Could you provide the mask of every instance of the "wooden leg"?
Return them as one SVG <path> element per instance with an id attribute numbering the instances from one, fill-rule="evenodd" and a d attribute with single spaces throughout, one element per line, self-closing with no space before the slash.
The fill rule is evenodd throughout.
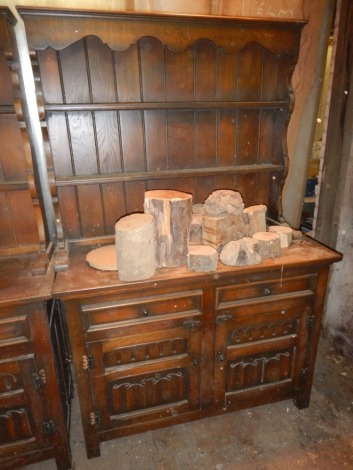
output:
<path id="1" fill-rule="evenodd" d="M 297 397 L 293 399 L 293 401 L 295 405 L 298 409 L 303 409 L 308 407 L 310 403 L 310 392 L 309 394 Z"/>

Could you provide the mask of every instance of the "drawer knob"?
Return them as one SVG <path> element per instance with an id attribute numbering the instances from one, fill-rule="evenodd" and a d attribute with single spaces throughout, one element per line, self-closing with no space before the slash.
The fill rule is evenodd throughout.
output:
<path id="1" fill-rule="evenodd" d="M 272 294 L 272 290 L 269 288 L 264 288 L 263 290 L 263 294 L 264 296 L 268 296 Z"/>
<path id="2" fill-rule="evenodd" d="M 223 353 L 220 350 L 217 354 L 217 358 L 219 362 L 221 362 L 225 361 L 225 357 Z"/>
<path id="3" fill-rule="evenodd" d="M 149 315 L 149 312 L 147 308 L 145 307 L 143 307 L 142 310 L 142 314 L 145 318 L 146 317 Z"/>

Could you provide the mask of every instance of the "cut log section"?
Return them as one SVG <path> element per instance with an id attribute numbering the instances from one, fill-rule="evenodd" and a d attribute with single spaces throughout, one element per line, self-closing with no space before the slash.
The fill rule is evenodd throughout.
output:
<path id="1" fill-rule="evenodd" d="M 268 231 L 272 233 L 277 233 L 280 237 L 281 242 L 281 246 L 282 248 L 286 248 L 290 246 L 292 239 L 293 231 L 290 227 L 281 225 L 274 225 L 268 227 Z"/>
<path id="2" fill-rule="evenodd" d="M 279 257 L 281 254 L 280 236 L 276 233 L 264 232 L 257 232 L 252 236 L 258 243 L 258 252 L 261 258 L 272 258 Z"/>
<path id="3" fill-rule="evenodd" d="M 155 272 L 156 267 L 155 256 L 156 249 L 155 242 L 154 224 L 152 215 L 146 214 L 131 214 L 119 220 L 115 225 L 115 234 L 119 272 L 118 270 L 119 279 L 124 282 L 143 280 L 151 277 Z"/>
<path id="4" fill-rule="evenodd" d="M 106 245 L 92 250 L 86 255 L 86 259 L 89 265 L 94 268 L 105 271 L 118 271 L 117 254 L 115 245 Z"/>
<path id="5" fill-rule="evenodd" d="M 202 243 L 217 249 L 221 249 L 224 245 L 230 241 L 243 238 L 244 234 L 244 226 L 242 215 L 230 215 L 210 216 L 204 215 L 202 221 L 203 226 L 202 229 Z"/>
<path id="6" fill-rule="evenodd" d="M 258 252 L 258 242 L 254 238 L 246 237 L 240 240 L 231 241 L 224 246 L 222 250 L 220 255 L 220 259 L 223 264 L 231 266 L 238 266 L 255 265 L 261 263 L 261 257 Z"/>
<path id="7" fill-rule="evenodd" d="M 189 247 L 188 262 L 188 268 L 193 271 L 200 272 L 205 272 L 216 271 L 217 267 L 218 258 L 218 254 L 217 250 L 209 246 L 199 245 L 194 245 Z"/>
<path id="8" fill-rule="evenodd" d="M 254 233 L 261 232 L 266 232 L 266 217 L 267 207 L 264 205 L 256 205 L 245 208 L 243 214 L 244 222 L 248 227 L 247 235 L 251 237 Z"/>
<path id="9" fill-rule="evenodd" d="M 145 213 L 153 215 L 156 237 L 156 261 L 158 267 L 179 267 L 184 265 L 187 261 L 192 208 L 192 195 L 190 194 L 171 190 L 154 190 L 145 192 L 144 207 Z"/>

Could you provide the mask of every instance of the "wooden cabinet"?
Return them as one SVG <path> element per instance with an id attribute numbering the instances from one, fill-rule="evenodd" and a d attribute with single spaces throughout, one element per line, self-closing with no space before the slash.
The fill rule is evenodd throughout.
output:
<path id="1" fill-rule="evenodd" d="M 117 273 L 96 271 L 88 266 L 84 256 L 90 248 L 113 242 L 115 221 L 124 215 L 142 211 L 145 191 L 166 188 L 191 193 L 194 203 L 203 203 L 213 190 L 222 188 L 240 191 L 246 206 L 265 203 L 271 223 L 282 220 L 281 193 L 288 166 L 286 132 L 293 104 L 293 94 L 290 81 L 298 55 L 302 21 L 58 10 L 18 8 L 25 25 L 37 88 L 38 106 L 45 142 L 58 236 L 57 274 L 52 295 L 62 301 L 67 317 L 88 457 L 98 456 L 102 440 L 250 406 L 291 398 L 300 406 L 308 406 L 330 263 L 340 260 L 338 254 L 308 239 L 297 241 L 277 258 L 263 261 L 260 265 L 230 268 L 220 264 L 214 273 L 191 273 L 185 268 L 159 269 L 149 281 L 120 283 Z"/>
<path id="2" fill-rule="evenodd" d="M 67 469 L 71 467 L 70 449 L 68 439 L 68 430 L 72 388 L 68 366 L 68 356 L 64 357 L 68 352 L 63 342 L 67 332 L 58 323 L 60 315 L 59 306 L 51 300 L 51 289 L 54 277 L 54 262 L 52 261 L 45 276 L 32 276 L 31 265 L 35 255 L 1 258 L 0 279 L 1 296 L 0 305 L 0 467 L 11 469 L 35 462 L 55 458 L 58 469 Z M 61 357 L 54 352 L 61 350 Z M 64 379 L 58 384 L 58 376 Z M 51 333 L 55 340 L 51 343 Z"/>
<path id="3" fill-rule="evenodd" d="M 104 273 L 91 269 L 84 260 L 88 247 L 74 248 L 70 255 L 72 264 L 69 270 L 58 273 L 53 294 L 63 300 L 68 321 L 88 456 L 99 456 L 99 443 L 104 440 L 246 407 L 292 398 L 300 408 L 308 406 L 329 267 L 330 263 L 339 260 L 339 255 L 309 240 L 304 240 L 283 251 L 282 257 L 264 261 L 261 265 L 241 268 L 227 268 L 220 263 L 216 273 L 200 274 L 188 272 L 186 268 L 164 269 L 146 282 L 120 283 L 116 273 Z"/>

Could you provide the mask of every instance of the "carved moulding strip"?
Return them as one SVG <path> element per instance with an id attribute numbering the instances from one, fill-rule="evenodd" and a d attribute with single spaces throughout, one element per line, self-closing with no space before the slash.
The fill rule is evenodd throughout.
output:
<path id="1" fill-rule="evenodd" d="M 178 15 L 139 13 L 125 13 L 60 9 L 46 9 L 26 7 L 17 8 L 25 23 L 29 45 L 32 50 L 42 49 L 51 46 L 57 49 L 61 49 L 86 36 L 94 35 L 99 37 L 114 50 L 119 51 L 125 50 L 142 36 L 156 36 L 173 51 L 180 51 L 184 50 L 200 37 L 207 37 L 216 43 L 227 52 L 233 52 L 242 48 L 250 41 L 255 41 L 276 54 L 289 53 L 296 57 L 299 49 L 299 41 L 296 33 L 307 23 L 301 20 L 279 20 L 252 18 L 240 18 L 212 16 Z M 277 34 L 281 34 L 280 41 Z"/>

